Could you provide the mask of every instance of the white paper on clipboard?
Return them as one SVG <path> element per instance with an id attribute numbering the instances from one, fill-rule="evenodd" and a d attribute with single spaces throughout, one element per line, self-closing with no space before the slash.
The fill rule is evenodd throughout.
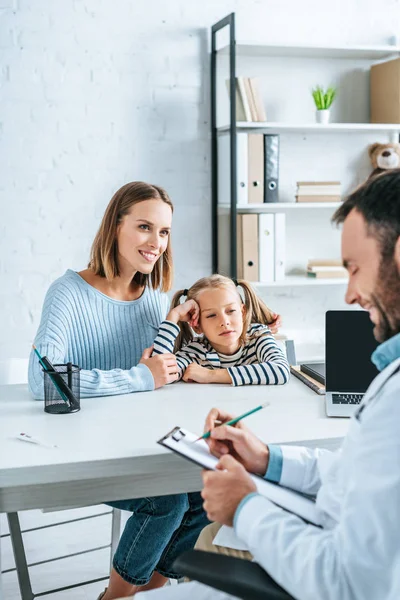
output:
<path id="1" fill-rule="evenodd" d="M 257 491 L 278 506 L 300 517 L 311 524 L 321 526 L 321 515 L 314 500 L 299 493 L 266 480 L 256 475 L 250 475 L 257 487 Z M 181 427 L 176 427 L 163 438 L 157 442 L 206 469 L 215 470 L 219 460 L 211 454 L 208 446 L 204 440 L 200 440 L 194 443 L 198 436 Z M 215 544 L 243 550 L 248 549 L 237 537 L 233 529 L 228 527 L 222 527 L 214 540 Z"/>

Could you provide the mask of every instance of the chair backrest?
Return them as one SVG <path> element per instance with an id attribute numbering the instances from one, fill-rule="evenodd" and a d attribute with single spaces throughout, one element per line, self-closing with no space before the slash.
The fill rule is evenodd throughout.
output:
<path id="1" fill-rule="evenodd" d="M 0 361 L 0 385 L 19 384 L 26 384 L 28 380 L 28 365 L 29 359 L 18 359 L 14 358 L 16 359 L 11 359 Z"/>

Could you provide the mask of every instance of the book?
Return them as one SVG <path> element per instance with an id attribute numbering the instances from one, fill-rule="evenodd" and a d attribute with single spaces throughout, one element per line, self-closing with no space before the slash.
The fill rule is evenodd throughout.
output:
<path id="1" fill-rule="evenodd" d="M 326 380 L 326 367 L 324 362 L 319 362 L 317 363 L 306 363 L 300 364 L 300 371 L 325 386 Z"/>
<path id="2" fill-rule="evenodd" d="M 308 387 L 318 394 L 321 395 L 325 394 L 325 386 L 320 383 L 301 371 L 299 366 L 290 366 L 290 370 L 292 374 Z"/>
<path id="3" fill-rule="evenodd" d="M 343 198 L 339 195 L 296 195 L 296 201 L 300 203 L 318 203 L 341 202 Z"/>
<path id="4" fill-rule="evenodd" d="M 312 272 L 319 272 L 323 271 L 330 272 L 334 272 L 346 270 L 344 266 L 342 264 L 336 265 L 326 265 L 328 264 L 317 265 L 313 264 L 313 265 L 308 264 L 308 269 Z"/>
<path id="5" fill-rule="evenodd" d="M 249 100 L 247 96 L 245 85 L 244 77 L 237 77 L 236 79 L 243 105 L 244 111 L 244 112 L 246 119 L 244 120 L 251 122 L 252 120 L 252 114 L 251 112 Z"/>
<path id="6" fill-rule="evenodd" d="M 340 278 L 347 278 L 348 276 L 347 270 L 343 267 L 321 267 L 316 270 L 313 268 L 307 270 L 307 276 L 311 278 L 323 279 Z"/>
<path id="7" fill-rule="evenodd" d="M 298 516 L 309 523 L 319 526 L 322 524 L 320 512 L 316 505 L 315 500 L 298 492 L 268 481 L 257 475 L 249 474 L 257 487 L 257 491 L 278 506 Z M 184 458 L 204 468 L 211 470 L 215 470 L 219 459 L 212 455 L 207 444 L 204 440 L 198 440 L 199 436 L 181 427 L 175 427 L 157 442 L 167 448 L 180 455 Z"/>
<path id="8" fill-rule="evenodd" d="M 317 187 L 298 188 L 297 195 L 302 196 L 314 196 L 318 195 L 335 196 L 335 195 L 340 196 L 341 193 L 340 188 L 331 187 L 315 186 Z"/>
<path id="9" fill-rule="evenodd" d="M 236 77 L 235 84 L 235 88 L 236 110 L 236 121 L 247 121 L 243 103 L 241 94 L 239 88 L 238 83 Z M 227 87 L 228 95 L 230 95 L 230 81 L 228 78 L 225 82 Z"/>
<path id="10" fill-rule="evenodd" d="M 256 110 L 257 119 L 256 120 L 260 122 L 266 122 L 267 118 L 263 102 L 259 88 L 259 84 L 258 79 L 254 78 L 250 78 L 249 81 L 250 87 L 252 94 Z"/>
<path id="11" fill-rule="evenodd" d="M 304 182 L 296 182 L 298 186 L 302 187 L 307 186 L 340 186 L 342 182 L 338 181 L 308 181 Z"/>
<path id="12" fill-rule="evenodd" d="M 307 267 L 316 267 L 335 266 L 342 267 L 343 265 L 342 260 L 340 259 L 309 259 Z"/>
<path id="13" fill-rule="evenodd" d="M 297 182 L 297 196 L 341 196 L 341 186 L 340 182 Z"/>
<path id="14" fill-rule="evenodd" d="M 250 85 L 250 81 L 249 78 L 245 77 L 244 79 L 243 77 L 245 91 L 247 99 L 249 103 L 250 110 L 251 116 L 251 121 L 255 122 L 258 120 L 257 116 L 257 112 L 255 104 L 254 99 Z"/>

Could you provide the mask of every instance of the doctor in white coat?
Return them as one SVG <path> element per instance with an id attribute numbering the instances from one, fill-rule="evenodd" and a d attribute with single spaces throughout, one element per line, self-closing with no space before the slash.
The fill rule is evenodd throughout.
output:
<path id="1" fill-rule="evenodd" d="M 204 507 L 210 519 L 234 527 L 236 535 L 245 543 L 255 559 L 273 579 L 298 600 L 394 600 L 400 579 L 400 366 L 400 170 L 394 170 L 374 178 L 358 189 L 343 203 L 334 216 L 333 221 L 342 225 L 342 260 L 350 276 L 345 300 L 367 310 L 374 325 L 374 335 L 380 344 L 371 358 L 381 372 L 372 383 L 351 421 L 348 433 L 339 452 L 334 453 L 297 447 L 267 445 L 260 441 L 244 426 L 215 428 L 212 433 L 211 449 L 220 459 L 220 471 L 203 473 L 203 491 Z M 317 496 L 317 504 L 323 517 L 323 528 L 317 528 L 286 512 L 258 493 L 247 471 L 256 472 L 287 487 Z M 224 600 L 232 597 L 193 582 L 143 593 L 143 600 L 162 600 L 188 598 L 192 600 Z M 206 427 L 213 427 L 217 418 L 226 419 L 227 415 L 215 409 L 208 415 Z M 228 453 L 227 440 L 235 450 L 235 458 Z M 343 331 L 343 344 L 351 332 Z"/>

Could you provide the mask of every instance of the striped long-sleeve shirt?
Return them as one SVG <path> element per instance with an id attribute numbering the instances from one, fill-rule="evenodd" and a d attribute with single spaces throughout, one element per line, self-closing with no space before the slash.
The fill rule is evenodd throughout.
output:
<path id="1" fill-rule="evenodd" d="M 82 397 L 123 394 L 154 389 L 154 380 L 151 372 L 145 364 L 138 364 L 144 349 L 151 346 L 159 328 L 161 321 L 165 318 L 169 304 L 167 295 L 146 287 L 141 297 L 133 301 L 123 301 L 115 300 L 102 293 L 89 284 L 77 273 L 68 269 L 65 274 L 53 283 L 46 294 L 39 328 L 35 338 L 35 344 L 42 355 L 46 355 L 53 364 L 71 362 L 80 366 L 80 392 Z M 31 352 L 29 368 L 29 385 L 32 395 L 38 399 L 43 399 L 44 393 L 42 370 L 35 354 Z"/>
<path id="2" fill-rule="evenodd" d="M 248 341 L 233 355 L 225 355 L 217 352 L 211 345 L 205 337 L 200 337 L 190 342 L 176 353 L 177 363 L 180 369 L 180 379 L 190 363 L 194 362 L 202 366 L 215 369 L 224 368 L 228 370 L 233 386 L 252 385 L 284 384 L 289 380 L 290 372 L 288 363 L 283 353 L 278 346 L 268 327 L 260 324 L 252 324 L 248 332 Z M 154 354 L 173 352 L 175 340 L 180 330 L 177 325 L 169 321 L 163 321 L 159 328 L 159 332 L 154 342 Z"/>

